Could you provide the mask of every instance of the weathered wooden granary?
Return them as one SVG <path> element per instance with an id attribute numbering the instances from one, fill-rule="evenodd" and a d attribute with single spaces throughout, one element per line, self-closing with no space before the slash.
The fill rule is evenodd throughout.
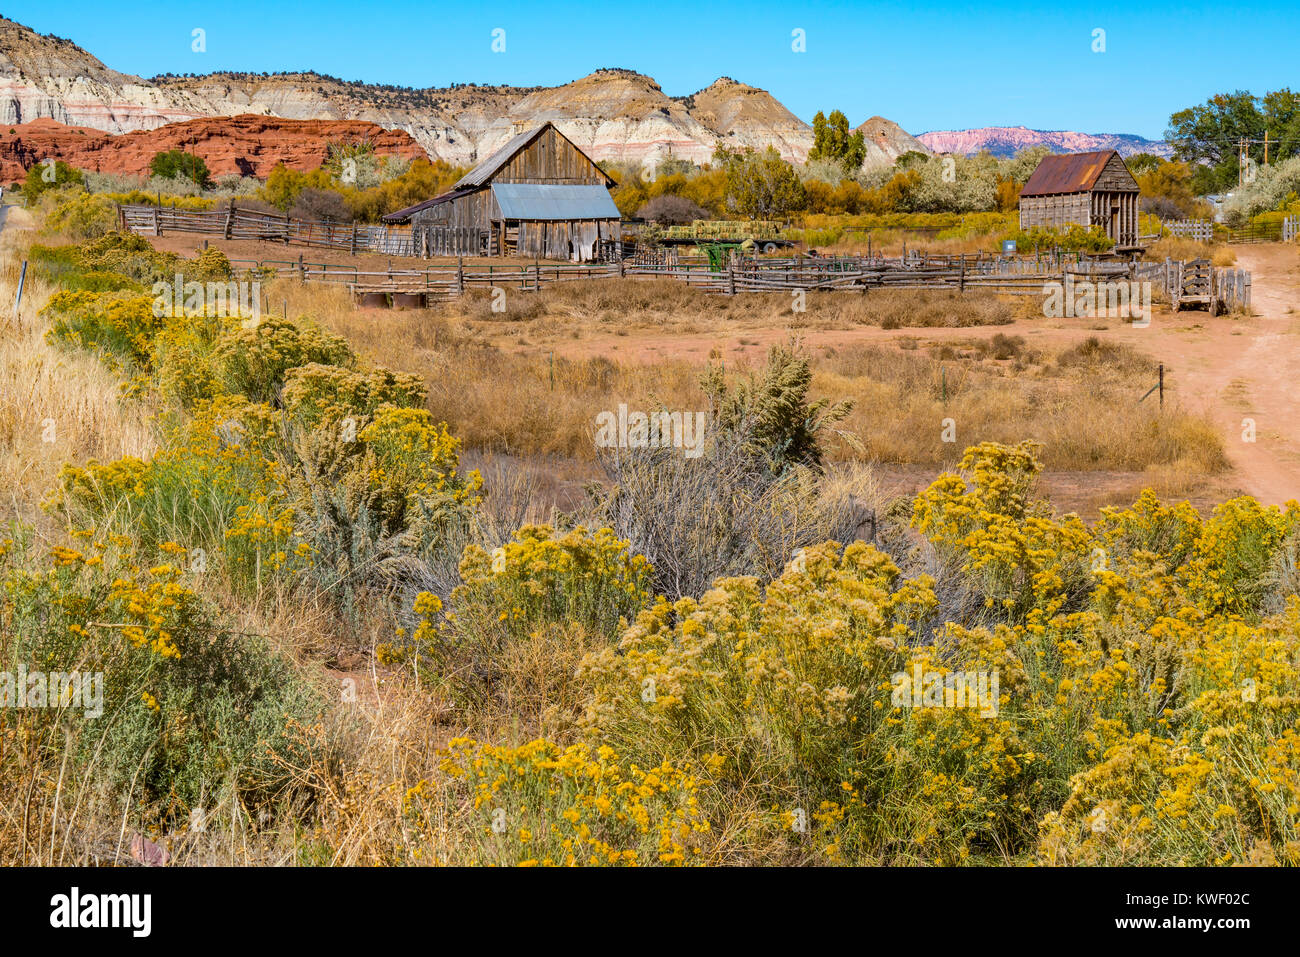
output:
<path id="1" fill-rule="evenodd" d="M 1035 227 L 1058 228 L 1074 224 L 1102 227 L 1118 248 L 1136 245 L 1138 236 L 1138 204 L 1139 186 L 1117 151 L 1104 151 L 1044 156 L 1019 194 L 1019 213 L 1021 230 Z"/>
<path id="2" fill-rule="evenodd" d="M 618 240 L 620 215 L 608 191 L 616 182 L 549 122 L 519 134 L 468 173 L 445 194 L 382 217 L 385 223 L 410 223 L 416 255 L 493 255 L 585 261 L 596 258 L 600 240 Z"/>

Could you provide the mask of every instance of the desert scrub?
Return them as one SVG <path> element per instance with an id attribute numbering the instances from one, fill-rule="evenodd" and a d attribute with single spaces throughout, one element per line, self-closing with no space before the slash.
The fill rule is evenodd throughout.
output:
<path id="1" fill-rule="evenodd" d="M 253 590 L 273 573 L 289 572 L 307 560 L 311 552 L 293 537 L 293 511 L 277 416 L 269 407 L 229 395 L 199 403 L 192 418 L 183 416 L 169 427 L 163 449 L 148 462 L 130 458 L 107 464 L 90 462 L 83 466 L 64 466 L 59 487 L 45 502 L 47 508 L 64 516 L 71 525 L 132 536 L 144 550 L 155 550 L 168 541 L 180 542 L 189 550 L 199 550 L 241 590 Z"/>
<path id="2" fill-rule="evenodd" d="M 1012 447 L 989 442 L 967 449 L 958 467 L 961 474 L 945 473 L 914 500 L 912 526 L 929 537 L 937 548 L 957 558 L 963 571 L 978 583 L 987 610 L 1019 621 L 1033 611 L 1051 617 L 1087 591 L 1089 533 L 1077 516 L 1053 517 L 1048 503 L 1030 496 L 1041 465 L 1036 457 L 1037 443 L 1024 442 Z"/>
<path id="3" fill-rule="evenodd" d="M 380 410 L 358 437 L 374 458 L 361 465 L 377 494 L 380 512 L 389 523 L 406 525 L 408 518 L 428 517 L 445 503 L 470 506 L 476 505 L 481 478 L 476 471 L 462 476 L 459 471 L 458 440 L 452 437 L 443 423 L 435 423 L 426 410 L 387 407 Z"/>
<path id="4" fill-rule="evenodd" d="M 674 866 L 706 862 L 710 826 L 700 813 L 698 795 L 702 782 L 695 773 L 668 759 L 645 769 L 625 762 L 610 748 L 578 744 L 565 747 L 540 739 L 516 748 L 496 746 L 461 737 L 450 742 L 435 778 L 420 780 L 403 798 L 403 815 L 417 837 L 426 841 L 444 825 L 444 815 L 450 807 L 457 831 L 451 863 L 532 866 Z M 421 858 L 417 847 L 416 862 L 441 863 Z"/>
<path id="5" fill-rule="evenodd" d="M 1010 721 L 962 709 L 917 709 L 895 698 L 897 675 L 921 671 L 997 670 L 1004 676 L 1003 692 L 1014 693 L 1024 681 L 1006 631 L 949 629 L 937 644 L 918 641 L 917 628 L 935 605 L 930 580 L 903 581 L 889 557 L 860 542 L 843 550 L 830 543 L 805 550 L 763 594 L 752 578 L 723 580 L 701 600 L 661 601 L 640 616 L 615 648 L 588 655 L 579 675 L 591 688 L 583 724 L 590 738 L 643 763 L 657 754 L 690 755 L 716 784 L 704 798 L 715 828 L 751 830 L 762 843 L 784 844 L 783 853 L 827 860 L 956 862 L 993 851 L 999 841 L 1031 824 L 1032 754 L 1023 751 Z"/>
<path id="6" fill-rule="evenodd" d="M 286 375 L 283 399 L 286 411 L 302 428 L 311 429 L 337 425 L 348 417 L 366 421 L 354 423 L 357 431 L 372 418 L 379 408 L 386 405 L 398 408 L 421 408 L 428 394 L 425 386 L 418 377 L 380 368 L 365 370 L 354 370 L 318 363 L 309 363 L 289 370 Z"/>
<path id="7" fill-rule="evenodd" d="M 1237 863 L 1300 865 L 1300 737 L 1295 729 L 1300 710 L 1300 684 L 1294 664 L 1300 605 L 1293 604 L 1287 615 L 1262 628 L 1220 619 L 1209 623 L 1205 637 L 1191 657 L 1192 673 L 1189 684 L 1195 695 L 1168 730 L 1129 732 L 1107 724 L 1089 733 L 1099 753 L 1097 762 L 1072 778 L 1070 794 L 1061 809 L 1045 816 L 1037 855 L 1044 863 L 1117 865 L 1158 863 L 1197 866 Z"/>
<path id="8" fill-rule="evenodd" d="M 94 716 L 84 708 L 27 709 L 13 712 L 41 747 L 68 759 L 67 779 L 110 799 L 136 825 L 188 817 L 189 809 L 235 801 L 251 809 L 287 798 L 298 789 L 285 766 L 307 759 L 299 729 L 316 723 L 322 704 L 284 659 L 257 636 L 237 636 L 222 626 L 183 570 L 186 550 L 172 542 L 163 547 L 164 561 L 150 567 L 123 537 L 76 533 L 70 546 L 55 546 L 46 554 L 32 548 L 28 529 L 11 527 L 0 552 L 0 668 L 102 674 L 102 714 Z"/>
<path id="9" fill-rule="evenodd" d="M 356 600 L 364 595 L 385 600 L 432 586 L 446 595 L 462 549 L 470 539 L 473 520 L 479 503 L 482 480 L 477 471 L 461 472 L 457 441 L 423 409 L 380 406 L 367 425 L 363 417 L 313 429 L 289 422 L 294 473 L 289 487 L 297 515 L 297 532 L 314 559 L 309 573 L 352 614 L 356 611 Z"/>
<path id="10" fill-rule="evenodd" d="M 822 464 L 822 440 L 833 425 L 846 417 L 853 410 L 851 401 L 832 402 L 825 398 L 811 401 L 809 395 L 812 373 L 808 358 L 793 345 L 772 347 L 763 373 L 735 382 L 728 382 L 721 365 L 710 365 L 701 385 L 713 408 L 713 428 L 721 432 L 733 432 L 742 436 L 745 451 L 764 464 L 776 475 L 797 464 L 819 470 Z"/>
<path id="11" fill-rule="evenodd" d="M 57 203 L 45 218 L 46 231 L 65 234 L 74 239 L 80 240 L 97 238 L 115 229 L 117 222 L 116 210 L 113 202 L 105 196 L 81 192 L 73 194 Z"/>
<path id="12" fill-rule="evenodd" d="M 49 279 L 74 287 L 78 286 L 78 274 L 117 275 L 123 279 L 142 286 L 150 286 L 157 281 L 173 281 L 175 272 L 183 272 L 184 259 L 173 253 L 157 251 L 141 236 L 113 231 L 72 246 L 33 246 L 31 256 L 38 269 Z"/>
<path id="13" fill-rule="evenodd" d="M 154 316 L 152 299 L 147 296 L 132 295 L 128 292 L 99 293 L 86 291 L 54 293 L 41 312 L 41 318 L 50 322 L 47 341 L 97 352 L 115 370 L 128 375 L 135 371 L 149 369 L 153 337 L 162 327 L 164 321 Z"/>
<path id="14" fill-rule="evenodd" d="M 1257 612 L 1269 583 L 1268 574 L 1275 554 L 1284 540 L 1300 526 L 1300 507 L 1293 502 L 1284 510 L 1274 506 L 1263 507 L 1251 497 L 1241 497 L 1217 506 L 1199 537 L 1189 569 L 1187 587 L 1207 613 L 1250 614 Z"/>
<path id="15" fill-rule="evenodd" d="M 239 318 L 223 316 L 210 316 L 201 311 L 167 318 L 152 340 L 150 362 L 155 388 L 165 403 L 192 409 L 201 401 L 213 399 L 224 391 L 212 358 L 213 349 L 221 336 L 240 322 Z"/>
<path id="16" fill-rule="evenodd" d="M 214 346 L 213 364 L 217 381 L 224 391 L 243 395 L 254 401 L 267 402 L 278 401 L 288 370 L 312 363 L 352 367 L 356 357 L 344 339 L 325 332 L 305 318 L 296 322 L 280 319 L 263 320 L 250 328 L 242 326 L 228 330 Z"/>
<path id="17" fill-rule="evenodd" d="M 449 611 L 435 594 L 423 592 L 414 599 L 411 625 L 381 650 L 382 661 L 407 663 L 418 674 L 457 703 L 485 708 L 487 703 L 526 699 L 520 686 L 550 690 L 544 705 L 532 706 L 536 720 L 564 720 L 564 714 L 543 715 L 547 707 L 572 712 L 579 704 L 570 679 L 582 651 L 608 646 L 650 600 L 648 562 L 606 528 L 591 532 L 581 526 L 562 534 L 548 526 L 532 525 L 519 529 L 510 541 L 490 554 L 473 543 L 465 549 L 459 568 L 462 583 L 451 592 Z"/>
<path id="18" fill-rule="evenodd" d="M 576 622 L 614 638 L 622 621 L 630 621 L 649 601 L 650 564 L 606 527 L 592 532 L 580 526 L 563 534 L 546 525 L 527 525 L 515 532 L 512 540 L 490 553 L 473 544 L 465 550 L 460 567 L 463 584 L 452 596 L 460 626 L 483 625 L 497 620 L 516 635 L 520 627 L 545 622 Z"/>

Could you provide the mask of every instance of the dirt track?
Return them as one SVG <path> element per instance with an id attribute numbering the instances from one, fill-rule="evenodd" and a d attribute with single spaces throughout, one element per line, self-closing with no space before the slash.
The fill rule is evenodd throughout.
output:
<path id="1" fill-rule="evenodd" d="M 1189 343 L 1184 354 L 1190 372 L 1180 377 L 1185 395 L 1210 407 L 1225 434 L 1225 447 L 1243 489 L 1270 505 L 1300 498 L 1300 424 L 1296 400 L 1300 399 L 1300 249 L 1272 244 L 1237 247 L 1238 265 L 1252 272 L 1252 317 L 1239 323 L 1241 328 L 1222 336 L 1217 328 L 1197 348 Z M 1247 417 L 1255 420 L 1255 442 L 1243 441 L 1243 420 Z"/>

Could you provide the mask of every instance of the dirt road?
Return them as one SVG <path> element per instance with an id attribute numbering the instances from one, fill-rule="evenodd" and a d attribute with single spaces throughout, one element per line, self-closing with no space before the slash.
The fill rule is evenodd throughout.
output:
<path id="1" fill-rule="evenodd" d="M 1188 395 L 1206 402 L 1223 430 L 1227 452 L 1243 489 L 1269 505 L 1300 498 L 1300 260 L 1300 249 L 1276 244 L 1236 247 L 1239 266 L 1252 272 L 1252 316 L 1228 337 L 1213 335 L 1198 349 L 1189 349 L 1186 355 L 1193 374 L 1180 377 L 1181 387 Z M 1254 425 L 1254 441 L 1250 441 L 1250 424 Z"/>

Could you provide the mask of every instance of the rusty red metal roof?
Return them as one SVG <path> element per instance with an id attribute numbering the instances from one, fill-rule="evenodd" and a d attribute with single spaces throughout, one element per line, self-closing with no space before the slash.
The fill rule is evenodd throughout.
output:
<path id="1" fill-rule="evenodd" d="M 1048 155 L 1043 158 L 1020 192 L 1020 196 L 1072 194 L 1091 190 L 1112 156 L 1118 154 L 1114 149 L 1092 152 Z"/>

